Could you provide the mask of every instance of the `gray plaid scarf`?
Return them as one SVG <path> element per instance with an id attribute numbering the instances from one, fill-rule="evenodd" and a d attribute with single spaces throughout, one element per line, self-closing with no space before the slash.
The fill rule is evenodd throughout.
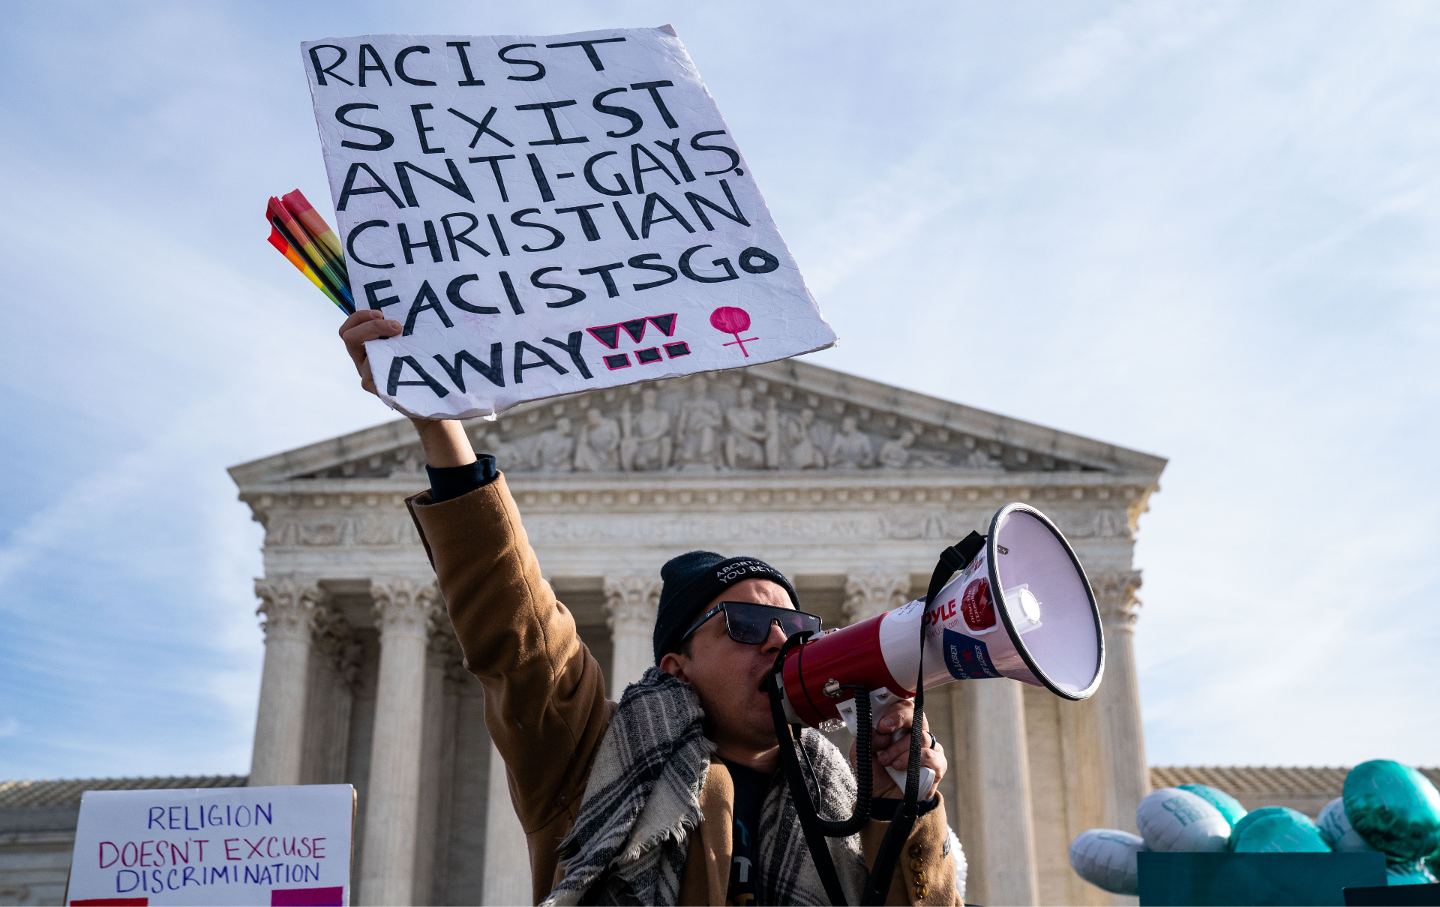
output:
<path id="1" fill-rule="evenodd" d="M 703 733 L 703 714 L 697 696 L 687 684 L 652 667 L 639 682 L 628 686 L 597 753 L 575 823 L 559 847 L 565 874 L 543 904 L 672 904 L 677 901 L 691 834 L 702 821 L 699 799 L 714 746 Z M 816 905 L 829 903 L 805 843 L 795 806 L 783 781 L 777 777 L 764 802 L 759 833 L 760 881 L 764 903 Z M 800 743 L 813 768 L 820 796 L 815 798 L 822 818 L 847 818 L 855 806 L 856 784 L 847 759 L 818 733 L 806 730 Z M 858 836 L 830 840 L 830 850 L 848 900 L 857 901 L 864 885 L 865 869 Z"/>

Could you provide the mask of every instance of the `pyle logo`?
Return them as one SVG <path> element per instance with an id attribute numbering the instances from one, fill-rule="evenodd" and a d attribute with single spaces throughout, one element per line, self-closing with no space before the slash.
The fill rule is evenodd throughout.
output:
<path id="1" fill-rule="evenodd" d="M 935 608 L 924 617 L 924 623 L 929 626 L 945 623 L 953 619 L 957 611 L 957 603 L 955 599 L 950 599 L 949 601 Z"/>

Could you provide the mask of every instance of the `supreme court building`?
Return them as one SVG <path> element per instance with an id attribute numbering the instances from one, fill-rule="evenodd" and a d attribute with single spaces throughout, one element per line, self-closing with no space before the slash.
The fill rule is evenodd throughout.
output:
<path id="1" fill-rule="evenodd" d="M 1141 578 L 1132 561 L 1137 527 L 1166 462 L 1160 458 L 793 360 L 728 372 L 594 392 L 520 407 L 496 421 L 467 424 L 477 450 L 497 453 L 548 581 L 574 614 L 584 640 L 605 668 L 613 698 L 648 666 L 661 563 L 693 547 L 762 556 L 794 579 L 804 607 L 839 627 L 921 596 L 940 549 L 987 522 L 1007 501 L 1029 501 L 1052 518 L 1075 546 L 1099 602 L 1108 650 L 1103 684 L 1093 700 L 1076 704 L 1007 679 L 953 683 L 927 696 L 927 714 L 950 759 L 944 786 L 949 815 L 969 857 L 968 898 L 979 902 L 1095 904 L 1118 900 L 1081 881 L 1068 866 L 1067 845 L 1080 831 L 1099 826 L 1133 829 L 1135 805 L 1149 789 L 1132 644 Z M 231 468 L 241 498 L 264 527 L 264 573 L 255 583 L 266 646 L 249 778 L 152 779 L 128 786 L 264 785 L 346 782 L 359 790 L 353 895 L 359 904 L 524 904 L 530 897 L 525 841 L 509 801 L 506 773 L 488 739 L 480 684 L 466 673 L 404 498 L 425 487 L 421 452 L 410 424 L 403 419 Z M 127 786 L 122 778 L 90 782 L 0 782 L 0 903 L 37 903 L 48 889 L 24 881 L 14 854 L 60 851 L 65 821 L 6 840 L 8 816 L 59 810 L 73 792 L 59 785 Z"/>
<path id="2" fill-rule="evenodd" d="M 793 578 L 805 607 L 839 627 L 921 596 L 940 549 L 987 522 L 1006 501 L 1027 500 L 1048 514 L 1070 538 L 1089 574 L 1103 615 L 1109 657 L 1100 693 L 1089 703 L 1066 703 L 1039 689 L 1004 680 L 952 684 L 928 698 L 930 719 L 950 758 L 945 794 L 970 864 L 969 897 L 983 901 L 1087 903 L 1102 894 L 1076 878 L 1067 863 L 1067 842 L 1089 826 L 1132 827 L 1135 806 L 1148 787 L 1131 640 L 1140 578 L 1132 563 L 1135 528 L 1165 464 L 1162 459 L 791 360 L 738 371 L 607 390 L 521 407 L 496 422 L 469 425 L 476 449 L 498 454 L 547 577 L 607 673 L 613 698 L 652 662 L 651 639 L 661 563 L 696 547 L 762 556 Z M 264 575 L 255 583 L 266 643 L 250 785 L 347 782 L 359 788 L 355 894 L 359 903 L 523 903 L 530 897 L 525 842 L 508 797 L 506 773 L 486 734 L 480 685 L 464 671 L 433 577 L 402 499 L 424 485 L 421 452 L 408 421 L 398 421 L 235 467 L 230 472 L 265 533 Z"/>

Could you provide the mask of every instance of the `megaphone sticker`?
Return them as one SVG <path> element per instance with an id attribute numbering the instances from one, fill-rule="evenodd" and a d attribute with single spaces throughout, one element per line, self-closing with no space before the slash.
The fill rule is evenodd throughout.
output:
<path id="1" fill-rule="evenodd" d="M 996 623 L 996 614 L 990 591 L 988 579 L 982 577 L 974 580 L 966 587 L 961 599 L 961 608 L 966 625 L 973 631 L 980 632 L 992 630 Z"/>
<path id="2" fill-rule="evenodd" d="M 946 666 L 953 678 L 960 679 L 972 679 L 991 678 L 1004 676 L 995 667 L 990 657 L 988 648 L 984 642 L 947 628 L 944 632 L 944 649 Z"/>

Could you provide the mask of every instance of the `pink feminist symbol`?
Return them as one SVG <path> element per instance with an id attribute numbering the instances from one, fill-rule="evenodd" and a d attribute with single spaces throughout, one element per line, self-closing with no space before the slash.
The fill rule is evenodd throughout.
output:
<path id="1" fill-rule="evenodd" d="M 751 320 L 749 314 L 742 308 L 730 306 L 723 306 L 714 310 L 709 319 L 713 328 L 723 333 L 728 333 L 734 336 L 735 340 L 723 344 L 723 346 L 738 345 L 742 353 L 747 359 L 749 354 L 744 344 L 748 342 L 753 342 L 759 339 L 755 337 L 740 337 L 741 333 L 749 330 L 751 326 Z"/>

